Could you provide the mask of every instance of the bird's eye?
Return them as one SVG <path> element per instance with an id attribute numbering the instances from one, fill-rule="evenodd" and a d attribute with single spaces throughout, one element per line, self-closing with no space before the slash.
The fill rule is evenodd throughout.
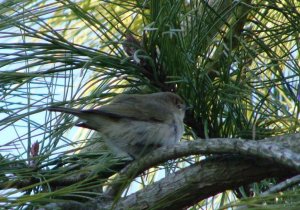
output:
<path id="1" fill-rule="evenodd" d="M 182 102 L 183 101 L 177 100 L 176 99 L 176 103 L 175 103 L 177 108 L 179 109 L 183 109 L 184 105 Z"/>
<path id="2" fill-rule="evenodd" d="M 174 98 L 173 100 L 173 104 L 176 105 L 174 106 L 180 110 L 184 109 L 185 106 L 183 102 L 180 98 Z"/>

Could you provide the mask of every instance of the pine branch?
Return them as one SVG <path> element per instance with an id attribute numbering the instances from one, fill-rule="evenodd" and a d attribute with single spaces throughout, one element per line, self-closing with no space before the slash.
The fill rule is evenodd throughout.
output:
<path id="1" fill-rule="evenodd" d="M 139 174 L 148 169 L 160 163 L 162 163 L 168 160 L 178 158 L 189 155 L 204 154 L 202 155 L 217 154 L 240 154 L 246 157 L 253 157 L 275 162 L 283 166 L 292 168 L 296 171 L 300 172 L 300 154 L 296 151 L 300 149 L 300 134 L 296 134 L 292 135 L 289 135 L 274 137 L 261 141 L 236 139 L 224 138 L 203 140 L 199 139 L 191 142 L 182 142 L 171 147 L 165 147 L 157 149 L 152 153 L 133 163 L 124 168 L 119 175 L 114 181 L 111 188 L 107 191 L 107 195 L 111 196 L 115 196 L 124 185 L 124 180 L 131 180 Z M 285 138 L 285 142 L 281 140 Z M 289 142 L 293 142 L 293 144 L 289 144 Z M 280 138 L 281 142 L 278 142 Z"/>
<path id="2" fill-rule="evenodd" d="M 295 171 L 284 166 L 271 164 L 269 161 L 253 158 L 249 158 L 239 155 L 230 155 L 212 158 L 202 161 L 168 176 L 161 180 L 139 191 L 124 198 L 119 199 L 117 203 L 114 203 L 115 197 L 110 198 L 104 195 L 93 201 L 90 201 L 84 204 L 80 204 L 76 205 L 76 209 L 84 209 L 85 206 L 88 209 L 147 209 L 179 209 L 191 205 L 225 190 L 234 189 L 242 185 L 249 184 L 270 177 L 290 177 L 296 174 Z M 64 209 L 74 203 L 64 202 L 66 203 L 54 203 L 46 205 L 43 209 L 50 209 L 54 207 L 59 207 Z"/>
<path id="3" fill-rule="evenodd" d="M 272 193 L 276 193 L 284 190 L 292 186 L 296 185 L 300 183 L 300 175 L 297 175 L 295 176 L 285 180 L 284 181 L 277 184 L 261 194 L 262 196 L 266 196 L 272 194 Z"/>
<path id="4" fill-rule="evenodd" d="M 284 166 L 270 164 L 270 162 L 254 158 L 246 158 L 237 154 L 237 156 L 213 158 L 193 165 L 169 176 L 149 186 L 144 189 L 122 199 L 116 204 L 114 208 L 119 209 L 128 209 L 132 208 L 137 209 L 176 209 L 181 209 L 192 205 L 202 200 L 210 197 L 226 190 L 234 189 L 240 186 L 252 183 L 270 177 L 290 177 L 296 174 L 296 172 Z"/>

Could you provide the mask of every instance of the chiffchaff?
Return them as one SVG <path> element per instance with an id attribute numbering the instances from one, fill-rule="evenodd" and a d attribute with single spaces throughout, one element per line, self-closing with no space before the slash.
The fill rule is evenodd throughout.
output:
<path id="1" fill-rule="evenodd" d="M 101 132 L 107 145 L 119 156 L 129 155 L 133 158 L 139 157 L 159 147 L 163 146 L 172 145 L 178 142 L 182 136 L 184 131 L 184 127 L 183 120 L 186 107 L 182 99 L 176 94 L 168 92 L 159 92 L 151 94 L 122 94 L 115 97 L 109 104 L 104 105 L 97 109 L 83 110 L 59 107 L 51 107 L 47 110 L 68 113 L 79 117 L 80 121 L 77 126 L 88 128 Z"/>

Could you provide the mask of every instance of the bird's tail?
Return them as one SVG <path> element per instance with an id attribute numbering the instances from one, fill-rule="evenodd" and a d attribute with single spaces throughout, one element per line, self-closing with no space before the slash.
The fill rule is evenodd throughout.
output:
<path id="1" fill-rule="evenodd" d="M 74 125 L 81 127 L 87 128 L 95 130 L 100 126 L 101 121 L 97 120 L 95 122 L 95 116 L 97 119 L 97 115 L 96 115 L 93 113 L 86 112 L 78 109 L 69 108 L 59 107 L 55 107 L 51 106 L 53 107 L 49 107 L 46 109 L 50 111 L 61 112 L 71 114 L 75 116 L 79 117 L 79 119 L 77 123 Z"/>
<path id="2" fill-rule="evenodd" d="M 82 114 L 81 110 L 71 108 L 57 107 L 51 106 L 53 107 L 48 107 L 47 110 L 51 111 L 60 112 L 72 114 L 76 116 L 80 116 Z"/>

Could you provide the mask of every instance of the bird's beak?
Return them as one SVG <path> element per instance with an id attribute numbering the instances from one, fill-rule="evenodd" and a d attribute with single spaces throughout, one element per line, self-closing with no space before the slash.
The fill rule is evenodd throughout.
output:
<path id="1" fill-rule="evenodd" d="M 185 105 L 185 107 L 183 107 L 184 112 L 185 111 L 190 110 L 194 107 Z"/>

